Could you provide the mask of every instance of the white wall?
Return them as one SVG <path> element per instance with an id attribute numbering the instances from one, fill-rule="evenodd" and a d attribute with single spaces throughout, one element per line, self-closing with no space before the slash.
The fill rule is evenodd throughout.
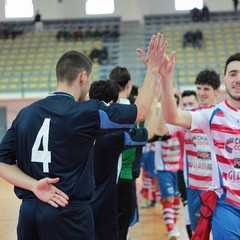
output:
<path id="1" fill-rule="evenodd" d="M 130 21 L 134 20 L 141 21 L 144 15 L 155 14 L 161 14 L 178 13 L 175 9 L 174 0 L 115 0 L 115 13 L 109 16 L 120 16 L 123 21 Z M 33 0 L 34 5 L 35 9 L 39 9 L 42 15 L 42 19 L 53 19 L 76 18 L 80 18 L 93 17 L 85 15 L 85 4 L 86 0 L 62 0 L 62 4 L 57 0 Z M 229 11 L 233 10 L 233 5 L 232 0 L 205 0 L 205 2 L 208 6 L 210 11 L 214 12 L 219 11 Z M 7 18 L 6 20 L 4 12 L 5 0 L 0 0 L 0 21 L 10 21 Z M 11 19 L 15 21 L 20 19 Z M 103 15 L 108 16 L 110 15 Z"/>

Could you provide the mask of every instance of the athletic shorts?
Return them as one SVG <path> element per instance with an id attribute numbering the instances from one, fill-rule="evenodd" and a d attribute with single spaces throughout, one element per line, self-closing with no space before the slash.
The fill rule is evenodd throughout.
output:
<path id="1" fill-rule="evenodd" d="M 200 210 L 202 203 L 200 198 L 200 194 L 206 191 L 201 190 L 197 190 L 189 188 L 187 188 L 187 197 L 188 205 L 189 215 L 191 226 L 192 231 L 195 231 L 198 220 L 200 216 Z"/>
<path id="2" fill-rule="evenodd" d="M 54 240 L 52 239 L 61 240 L 87 240 L 94 240 L 94 224 L 91 206 L 89 203 L 82 203 L 78 201 L 71 202 L 65 207 L 54 208 L 50 205 L 35 199 L 33 200 L 23 200 L 23 201 L 20 207 L 19 215 L 19 219 L 17 228 L 18 240 Z"/>
<path id="3" fill-rule="evenodd" d="M 217 201 L 216 207 L 213 213 L 212 220 L 212 230 L 213 240 L 239 240 L 240 238 L 240 208 L 231 204 L 227 202 L 223 199 L 219 198 Z"/>
<path id="4" fill-rule="evenodd" d="M 158 169 L 157 173 L 158 181 L 160 189 L 161 194 L 161 198 L 163 199 L 168 197 L 177 196 L 179 195 L 178 187 L 177 172 L 175 172 L 159 171 Z"/>
<path id="5" fill-rule="evenodd" d="M 113 231 L 115 230 L 112 230 L 102 233 L 95 234 L 95 240 L 117 240 L 118 238 L 118 234 L 117 230 Z"/>
<path id="6" fill-rule="evenodd" d="M 155 171 L 155 152 L 147 152 L 142 155 L 143 169 L 147 172 L 148 172 L 149 177 L 151 178 L 156 175 L 154 169 Z"/>

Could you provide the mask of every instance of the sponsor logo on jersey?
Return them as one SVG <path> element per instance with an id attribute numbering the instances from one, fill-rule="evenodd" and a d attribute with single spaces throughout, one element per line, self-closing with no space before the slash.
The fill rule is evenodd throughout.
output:
<path id="1" fill-rule="evenodd" d="M 200 146 L 205 146 L 209 145 L 208 143 L 208 139 L 206 135 L 198 134 L 200 135 L 194 135 L 192 138 L 192 143 L 195 148 L 197 145 Z"/>
<path id="2" fill-rule="evenodd" d="M 194 162 L 189 162 L 188 166 L 191 168 L 198 169 L 208 170 L 212 170 L 212 163 L 199 161 L 192 161 Z"/>
<path id="3" fill-rule="evenodd" d="M 225 150 L 229 153 L 240 153 L 240 138 L 238 137 L 234 138 L 230 138 L 226 141 L 225 146 Z"/>
<path id="4" fill-rule="evenodd" d="M 236 171 L 232 170 L 234 171 L 229 171 L 228 174 L 228 180 L 230 180 L 234 182 L 240 182 L 240 171 Z"/>
<path id="5" fill-rule="evenodd" d="M 240 169 L 240 158 L 236 158 L 233 160 L 233 164 L 234 168 L 239 169 Z"/>
<path id="6" fill-rule="evenodd" d="M 197 153 L 197 158 L 204 159 L 211 159 L 211 152 L 199 151 Z"/>

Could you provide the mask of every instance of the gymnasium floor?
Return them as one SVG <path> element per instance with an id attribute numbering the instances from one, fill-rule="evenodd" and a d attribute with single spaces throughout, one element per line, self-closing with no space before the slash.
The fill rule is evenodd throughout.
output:
<path id="1" fill-rule="evenodd" d="M 18 210 L 20 202 L 16 197 L 13 192 L 13 187 L 0 178 L 0 240 L 16 240 L 16 227 L 18 215 Z M 158 206 L 151 208 L 140 209 L 140 221 L 136 224 L 130 228 L 130 236 L 131 240 L 163 240 L 167 239 L 167 235 L 165 227 L 163 221 L 161 217 L 161 208 L 159 204 Z M 181 215 L 178 223 L 181 234 L 180 240 L 188 240 L 185 230 L 184 223 L 184 218 L 183 211 L 181 211 Z M 140 183 L 138 183 L 138 190 L 139 192 Z"/>

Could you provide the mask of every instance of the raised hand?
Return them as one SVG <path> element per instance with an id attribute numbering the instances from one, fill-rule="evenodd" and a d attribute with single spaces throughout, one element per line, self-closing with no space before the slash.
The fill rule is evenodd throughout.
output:
<path id="1" fill-rule="evenodd" d="M 44 202 L 48 203 L 53 206 L 53 207 L 58 208 L 59 206 L 64 207 L 68 204 L 68 201 L 69 199 L 67 195 L 59 189 L 53 185 L 59 181 L 59 178 L 52 178 L 54 179 L 48 178 L 44 178 L 40 180 L 39 180 L 37 184 L 32 191 L 36 196 L 39 199 Z"/>
<path id="2" fill-rule="evenodd" d="M 167 47 L 167 42 L 165 41 L 163 45 L 163 34 L 159 33 L 157 35 L 153 35 L 151 39 L 149 44 L 147 53 L 145 55 L 145 53 L 142 49 L 138 48 L 137 51 L 138 55 L 139 55 L 142 62 L 148 67 L 155 69 L 157 69 L 161 67 L 161 64 L 163 60 L 163 56 Z"/>
<path id="3" fill-rule="evenodd" d="M 176 52 L 174 51 L 170 54 L 169 58 L 165 53 L 162 55 L 162 58 L 161 65 L 158 72 L 160 76 L 161 76 L 163 81 L 167 79 L 172 79 L 173 75 L 173 72 L 175 64 L 175 56 Z"/>

